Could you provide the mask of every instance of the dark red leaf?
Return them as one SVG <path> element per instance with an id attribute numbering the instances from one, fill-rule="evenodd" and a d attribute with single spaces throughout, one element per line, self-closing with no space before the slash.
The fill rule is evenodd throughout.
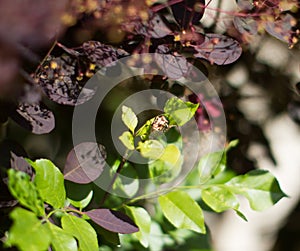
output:
<path id="1" fill-rule="evenodd" d="M 93 63 L 99 67 L 111 66 L 113 62 L 125 56 L 129 55 L 127 52 L 121 49 L 117 49 L 109 45 L 102 44 L 101 42 L 97 41 L 89 41 L 84 43 L 83 42 L 82 49 L 85 56 Z"/>
<path id="2" fill-rule="evenodd" d="M 106 161 L 105 163 L 106 154 L 104 146 L 93 142 L 84 142 L 74 147 L 68 154 L 64 170 L 64 175 L 65 179 L 76 183 L 85 184 L 89 183 L 93 181 L 99 177 L 103 171 Z"/>
<path id="3" fill-rule="evenodd" d="M 250 10 L 254 8 L 253 1 L 251 0 L 236 0 L 236 2 L 238 6 L 241 10 Z"/>
<path id="4" fill-rule="evenodd" d="M 246 33 L 250 35 L 256 35 L 258 31 L 258 24 L 256 20 L 251 17 L 244 17 L 236 16 L 233 21 L 233 23 L 235 27 L 241 34 L 245 34 Z"/>
<path id="5" fill-rule="evenodd" d="M 108 209 L 94 209 L 96 210 L 87 211 L 86 213 L 91 219 L 91 220 L 105 229 L 110 231 L 113 232 L 124 234 L 128 234 L 133 233 L 139 231 L 138 227 L 135 224 L 127 215 L 121 212 Z"/>
<path id="6" fill-rule="evenodd" d="M 28 164 L 23 157 L 19 156 L 18 156 L 12 152 L 11 153 L 11 158 L 10 162 L 11 168 L 15 169 L 16 170 L 21 171 L 27 173 L 31 178 L 33 175 L 33 171 L 31 165 Z"/>
<path id="7" fill-rule="evenodd" d="M 11 118 L 23 127 L 28 130 L 36 134 L 43 134 L 51 132 L 54 129 L 55 125 L 55 119 L 53 113 L 49 110 L 41 103 L 38 104 L 20 103 L 16 110 L 11 114 Z"/>
<path id="8" fill-rule="evenodd" d="M 146 36 L 144 37 L 160 38 L 164 37 L 172 33 L 172 32 L 163 20 L 163 18 L 159 15 L 155 13 L 150 13 L 150 18 L 147 20 L 143 20 L 138 16 L 134 19 L 129 20 L 126 22 L 122 24 L 122 29 L 133 34 Z"/>
<path id="9" fill-rule="evenodd" d="M 204 13 L 205 0 L 182 0 L 184 1 L 174 4 L 172 4 L 171 7 L 174 17 L 180 26 L 180 27 L 184 29 L 188 29 L 191 25 L 197 25 L 201 19 Z M 167 1 L 170 3 L 171 1 L 172 0 Z"/>
<path id="10" fill-rule="evenodd" d="M 176 52 L 172 52 L 168 46 L 169 45 L 159 45 L 157 48 L 156 52 L 155 57 L 156 62 L 168 78 L 173 79 L 178 79 L 187 75 L 191 69 L 191 65 L 187 62 L 186 58 L 182 56 Z"/>
<path id="11" fill-rule="evenodd" d="M 95 93 L 95 89 L 88 89 L 83 87 L 83 86 L 88 78 L 84 75 L 92 74 L 93 76 L 94 72 L 90 71 L 89 67 L 90 66 L 83 62 L 80 62 L 77 58 L 64 55 L 65 56 L 54 58 L 50 57 L 44 64 L 42 68 L 38 74 L 38 81 L 41 86 L 48 97 L 52 100 L 60 104 L 69 105 L 78 105 L 83 103 L 87 101 L 92 98 Z"/>
<path id="12" fill-rule="evenodd" d="M 293 44 L 293 38 L 295 34 L 292 30 L 292 29 L 297 23 L 297 21 L 292 15 L 288 14 L 283 14 L 274 22 L 266 22 L 265 26 L 265 30 L 271 35 L 278 39 L 291 45 Z"/>
<path id="13" fill-rule="evenodd" d="M 223 35 L 217 34 L 206 34 L 205 43 L 204 41 L 201 45 L 193 46 L 197 53 L 193 55 L 198 58 L 202 58 L 207 60 L 211 62 L 212 64 L 223 65 L 229 64 L 235 62 L 241 55 L 242 51 L 241 47 L 237 41 L 229 37 Z"/>

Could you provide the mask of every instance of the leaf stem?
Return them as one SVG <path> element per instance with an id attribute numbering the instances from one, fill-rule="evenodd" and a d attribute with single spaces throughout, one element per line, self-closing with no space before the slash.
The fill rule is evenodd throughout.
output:
<path id="1" fill-rule="evenodd" d="M 116 172 L 113 177 L 108 187 L 107 188 L 105 193 L 100 203 L 100 207 L 101 206 L 103 205 L 110 194 L 110 190 L 112 189 L 113 185 L 117 178 L 124 166 L 127 160 L 128 154 L 128 149 L 125 153 L 125 154 L 116 171 Z"/>
<path id="2" fill-rule="evenodd" d="M 57 39 L 55 39 L 51 47 L 48 51 L 47 53 L 36 69 L 34 75 L 35 78 L 38 72 L 42 66 L 43 64 L 51 53 L 57 44 Z"/>

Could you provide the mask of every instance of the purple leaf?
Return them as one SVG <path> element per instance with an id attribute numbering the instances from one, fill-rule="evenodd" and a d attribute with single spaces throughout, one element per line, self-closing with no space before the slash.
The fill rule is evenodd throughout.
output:
<path id="1" fill-rule="evenodd" d="M 91 220 L 105 229 L 110 231 L 113 232 L 124 234 L 128 234 L 133 233 L 139 231 L 138 227 L 135 224 L 127 215 L 121 212 L 108 209 L 94 209 L 96 210 L 87 211 L 86 213 L 91 219 Z"/>
<path id="2" fill-rule="evenodd" d="M 106 154 L 104 146 L 93 142 L 83 142 L 73 148 L 68 154 L 64 170 L 64 175 L 65 179 L 76 183 L 85 184 L 89 183 L 93 181 L 99 177 L 103 171 L 106 161 L 105 163 Z"/>
<path id="3" fill-rule="evenodd" d="M 31 131 L 36 134 L 43 134 L 51 132 L 54 129 L 55 125 L 55 121 L 53 113 L 45 107 L 42 103 L 38 104 L 20 103 L 16 110 L 16 111 L 11 114 L 11 118 L 19 124 L 26 129 Z"/>
<path id="4" fill-rule="evenodd" d="M 206 34 L 205 40 L 201 45 L 193 46 L 197 53 L 193 55 L 198 58 L 202 58 L 208 60 L 211 64 L 224 65 L 229 64 L 235 62 L 241 55 L 242 51 L 241 47 L 237 41 L 229 37 L 223 35 L 215 34 Z"/>
<path id="5" fill-rule="evenodd" d="M 11 154 L 11 158 L 10 162 L 11 168 L 12 168 L 16 170 L 21 171 L 27 173 L 31 178 L 33 175 L 33 171 L 31 165 L 28 164 L 23 157 L 20 157 L 15 154 L 12 151 Z"/>
<path id="6" fill-rule="evenodd" d="M 292 29 L 297 23 L 297 21 L 292 15 L 288 14 L 283 14 L 285 15 L 281 15 L 281 17 L 271 23 L 270 21 L 265 24 L 265 29 L 269 34 L 278 39 L 291 45 L 293 44 L 293 38 L 295 34 L 292 30 Z"/>
<path id="7" fill-rule="evenodd" d="M 38 74 L 38 78 L 39 83 L 48 97 L 52 100 L 60 104 L 69 105 L 78 105 L 83 103 L 87 101 L 92 98 L 95 93 L 95 89 L 88 89 L 83 87 L 83 86 L 87 79 L 83 76 L 83 71 L 85 75 L 89 74 L 93 75 L 93 72 L 90 72 L 89 67 L 83 63 L 80 64 L 79 59 L 65 55 L 64 56 L 55 58 L 50 57 L 44 64 L 43 67 Z M 82 69 L 82 73 L 78 73 L 77 70 L 78 68 Z M 81 68 L 86 68 L 84 70 Z"/>
<path id="8" fill-rule="evenodd" d="M 235 17 L 234 18 L 233 23 L 236 29 L 242 34 L 256 35 L 258 31 L 258 24 L 256 20 L 251 17 L 243 17 L 237 16 Z"/>
<path id="9" fill-rule="evenodd" d="M 168 78 L 173 79 L 178 79 L 187 75 L 191 69 L 192 68 L 191 66 L 185 58 L 177 53 L 178 52 L 173 52 L 169 49 L 168 45 L 159 45 L 157 48 L 156 52 L 155 57 L 156 62 Z"/>
<path id="10" fill-rule="evenodd" d="M 110 66 L 114 65 L 112 63 L 117 60 L 125 56 L 126 56 L 130 55 L 125 51 L 121 49 L 117 49 L 109 45 L 107 45 L 103 44 L 98 41 L 90 41 L 83 43 L 82 47 L 83 53 L 90 61 L 99 67 Z"/>
<path id="11" fill-rule="evenodd" d="M 239 8 L 243 10 L 250 10 L 254 8 L 253 1 L 251 0 L 236 0 L 236 2 Z"/>
<path id="12" fill-rule="evenodd" d="M 192 25 L 197 25 L 201 19 L 204 13 L 205 0 L 182 0 L 181 2 L 174 4 L 171 5 L 171 7 L 174 17 L 181 28 L 186 29 L 187 29 Z M 171 2 L 170 0 L 168 1 Z"/>
<path id="13" fill-rule="evenodd" d="M 173 32 L 171 31 L 163 20 L 161 16 L 155 13 L 150 13 L 150 18 L 147 20 L 143 20 L 139 17 L 138 16 L 122 24 L 122 29 L 133 34 L 142 35 L 146 37 L 159 38 L 165 37 Z"/>

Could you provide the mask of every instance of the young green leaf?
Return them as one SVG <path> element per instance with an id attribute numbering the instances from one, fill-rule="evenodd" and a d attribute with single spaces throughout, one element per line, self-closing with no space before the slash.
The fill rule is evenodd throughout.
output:
<path id="1" fill-rule="evenodd" d="M 134 150 L 135 149 L 134 144 L 134 138 L 131 132 L 127 131 L 126 131 L 120 136 L 119 137 L 120 140 L 126 148 L 130 150 Z"/>
<path id="2" fill-rule="evenodd" d="M 155 140 L 148 140 L 144 142 L 139 142 L 138 147 L 142 156 L 146 158 L 155 159 L 159 159 L 162 155 L 164 151 L 164 146 L 159 141 Z"/>
<path id="3" fill-rule="evenodd" d="M 51 234 L 46 226 L 47 225 L 42 224 L 41 222 L 34 213 L 21 208 L 16 208 L 9 214 L 13 221 L 13 224 L 9 231 L 7 240 L 5 245 L 12 246 L 17 246 L 20 251 L 36 251 L 47 250 L 50 244 L 51 238 Z"/>
<path id="4" fill-rule="evenodd" d="M 35 169 L 36 175 L 34 179 L 34 182 L 41 196 L 44 200 L 46 202 L 55 208 L 60 208 L 64 206 L 66 195 L 64 184 L 64 179 L 63 175 L 60 171 L 50 160 L 44 159 L 39 159 L 34 162 L 30 160 L 27 160 L 30 165 Z"/>
<path id="5" fill-rule="evenodd" d="M 126 206 L 125 209 L 127 214 L 132 218 L 139 229 L 139 232 L 133 234 L 140 242 L 146 249 L 149 245 L 149 236 L 151 225 L 151 218 L 148 213 L 145 209 L 140 207 Z"/>
<path id="6" fill-rule="evenodd" d="M 181 154 L 181 153 L 177 146 L 173 144 L 168 144 L 170 145 L 167 145 L 163 152 L 163 153 L 159 158 L 159 159 L 169 163 L 173 165 L 174 165 L 180 160 Z"/>
<path id="7" fill-rule="evenodd" d="M 282 198 L 287 196 L 281 189 L 277 180 L 270 172 L 263 170 L 255 170 L 247 173 L 248 174 L 238 176 L 233 178 L 225 184 L 232 192 L 236 194 L 240 194 L 246 197 L 249 201 L 250 205 L 253 210 L 261 211 L 266 209 L 277 203 Z"/>
<path id="8" fill-rule="evenodd" d="M 163 212 L 165 216 L 174 226 L 178 228 L 189 229 L 204 234 L 206 231 L 204 222 L 204 218 L 202 210 L 198 204 L 185 192 L 181 191 L 176 191 L 160 196 L 158 200 Z"/>
<path id="9" fill-rule="evenodd" d="M 185 102 L 178 98 L 170 98 L 166 103 L 164 109 L 164 113 L 165 111 L 167 118 L 168 116 L 169 124 L 172 125 L 176 125 L 181 126 L 185 124 L 193 117 L 199 106 L 199 104 L 195 104 L 190 102 Z"/>
<path id="10" fill-rule="evenodd" d="M 46 225 L 48 228 L 51 234 L 51 245 L 54 251 L 76 251 L 78 250 L 77 243 L 74 237 L 67 233 L 62 229 L 51 223 L 47 223 Z"/>
<path id="11" fill-rule="evenodd" d="M 198 164 L 198 168 L 200 180 L 200 183 L 203 184 L 205 183 L 212 178 L 216 176 L 220 173 L 225 170 L 227 160 L 225 151 L 219 151 L 211 153 L 210 153 L 206 155 L 201 158 Z"/>
<path id="12" fill-rule="evenodd" d="M 231 209 L 237 210 L 239 207 L 239 203 L 236 197 L 226 186 L 218 185 L 215 185 L 204 188 L 201 193 L 201 196 L 204 202 L 212 209 L 216 212 L 222 212 L 226 210 Z"/>
<path id="13" fill-rule="evenodd" d="M 89 194 L 83 199 L 79 201 L 75 201 L 68 198 L 68 199 L 73 206 L 81 209 L 85 208 L 90 202 L 92 199 L 93 195 L 93 191 L 91 190 Z"/>
<path id="14" fill-rule="evenodd" d="M 69 215 L 64 215 L 61 220 L 61 222 L 63 230 L 73 236 L 78 240 L 79 245 L 79 249 L 83 251 L 93 251 L 98 250 L 98 246 L 97 235 L 95 231 L 91 225 L 88 222 L 81 218 L 68 214 Z"/>
<path id="15" fill-rule="evenodd" d="M 96 209 L 89 211 L 85 212 L 91 219 L 91 220 L 105 229 L 106 229 L 113 232 L 125 234 L 133 233 L 139 231 L 139 229 L 129 217 L 121 212 L 108 209 Z"/>
<path id="16" fill-rule="evenodd" d="M 122 106 L 122 120 L 129 130 L 133 133 L 138 123 L 138 121 L 137 117 L 133 111 L 132 110 L 132 109 L 126 106 Z"/>
<path id="17" fill-rule="evenodd" d="M 23 172 L 17 171 L 13 169 L 9 169 L 8 172 L 8 177 L 9 179 L 8 183 L 8 187 L 12 195 L 18 200 L 21 205 L 26 207 L 34 212 L 39 216 L 41 216 L 45 214 L 44 207 L 44 203 L 36 187 L 30 180 L 30 176 L 27 174 Z"/>
<path id="18" fill-rule="evenodd" d="M 143 141 L 148 139 L 150 134 L 151 134 L 152 126 L 153 121 L 154 123 L 155 117 L 147 121 L 146 122 L 138 131 L 137 130 L 136 136 L 139 136 Z"/>

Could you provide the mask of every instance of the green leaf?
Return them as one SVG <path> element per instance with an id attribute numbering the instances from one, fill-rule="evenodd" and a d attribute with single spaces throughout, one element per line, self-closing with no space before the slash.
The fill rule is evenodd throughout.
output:
<path id="1" fill-rule="evenodd" d="M 27 174 L 23 172 L 17 171 L 13 169 L 9 169 L 8 172 L 8 176 L 9 180 L 8 183 L 8 187 L 12 195 L 18 200 L 21 205 L 26 207 L 34 212 L 39 216 L 41 216 L 45 214 L 44 207 L 44 203 L 39 193 L 39 192 L 35 186 L 30 180 L 30 176 Z"/>
<path id="2" fill-rule="evenodd" d="M 163 153 L 159 158 L 159 159 L 169 163 L 173 165 L 174 165 L 180 160 L 181 154 L 181 153 L 177 146 L 173 144 L 168 144 L 170 145 L 167 145 L 163 152 Z"/>
<path id="3" fill-rule="evenodd" d="M 219 151 L 217 152 L 209 153 L 201 158 L 198 164 L 198 168 L 200 179 L 200 183 L 203 184 L 210 180 L 212 178 L 213 178 L 225 170 L 227 162 L 226 152 L 224 151 Z"/>
<path id="4" fill-rule="evenodd" d="M 146 158 L 155 159 L 159 159 L 162 155 L 164 151 L 164 146 L 159 141 L 155 140 L 148 140 L 144 142 L 139 142 L 138 147 L 142 156 Z"/>
<path id="5" fill-rule="evenodd" d="M 79 201 L 72 200 L 68 198 L 68 199 L 73 206 L 81 209 L 85 208 L 90 202 L 92 199 L 93 195 L 93 191 L 91 190 L 87 196 L 83 199 Z"/>
<path id="6" fill-rule="evenodd" d="M 197 110 L 199 106 L 199 104 L 194 104 L 190 102 L 185 102 L 180 99 L 175 97 L 176 98 L 172 98 L 167 101 L 164 108 L 164 112 L 168 115 L 169 124 L 172 125 L 176 125 L 181 126 L 188 122 L 194 115 Z"/>
<path id="7" fill-rule="evenodd" d="M 175 178 L 177 177 L 181 170 L 183 162 L 183 158 L 184 157 L 180 156 L 180 159 L 174 164 L 169 163 L 159 159 L 152 162 L 148 164 L 149 173 L 153 183 L 157 184 L 161 184 L 169 182 Z"/>
<path id="8" fill-rule="evenodd" d="M 204 202 L 212 209 L 216 212 L 222 212 L 226 210 L 231 209 L 237 210 L 239 207 L 239 203 L 235 195 L 225 186 L 220 185 L 216 185 L 214 186 L 210 186 L 203 189 L 201 193 L 201 196 Z"/>
<path id="9" fill-rule="evenodd" d="M 246 197 L 249 201 L 250 205 L 253 210 L 261 211 L 266 209 L 277 203 L 282 197 L 287 197 L 285 193 L 281 189 L 277 180 L 270 172 L 263 170 L 256 170 L 248 172 L 247 174 L 235 177 L 226 183 L 225 184 L 232 192 L 236 194 L 240 194 Z"/>
<path id="10" fill-rule="evenodd" d="M 52 235 L 51 245 L 52 245 L 54 251 L 78 251 L 76 239 L 71 236 L 71 235 L 67 233 L 62 229 L 51 223 L 46 223 L 47 226 Z"/>
<path id="11" fill-rule="evenodd" d="M 137 117 L 133 111 L 132 110 L 132 109 L 126 106 L 122 106 L 122 120 L 129 130 L 133 133 L 138 123 L 138 121 Z"/>
<path id="12" fill-rule="evenodd" d="M 15 208 L 10 214 L 11 219 L 13 220 L 13 224 L 9 231 L 7 240 L 5 245 L 13 246 L 17 246 L 19 250 L 24 251 L 40 251 L 47 250 L 50 244 L 51 238 L 51 234 L 46 226 L 42 224 L 35 214 L 31 212 L 21 208 Z"/>
<path id="13" fill-rule="evenodd" d="M 98 250 L 98 246 L 97 235 L 95 231 L 91 225 L 88 222 L 81 218 L 71 215 L 64 215 L 61 220 L 62 227 L 65 231 L 66 232 L 75 237 L 78 241 L 79 245 L 79 249 L 82 251 L 93 251 Z"/>
<path id="14" fill-rule="evenodd" d="M 131 132 L 127 131 L 126 131 L 120 136 L 119 137 L 120 140 L 126 148 L 130 150 L 134 150 L 135 149 L 134 144 L 134 138 Z"/>
<path id="15" fill-rule="evenodd" d="M 189 229 L 203 234 L 207 231 L 205 229 L 204 218 L 202 210 L 198 204 L 185 192 L 181 191 L 175 191 L 169 193 L 165 195 L 160 196 L 158 200 L 163 212 L 165 216 L 174 226 L 178 228 Z"/>
<path id="16" fill-rule="evenodd" d="M 140 137 L 143 141 L 148 139 L 150 134 L 151 134 L 152 126 L 153 121 L 154 123 L 155 118 L 155 117 L 147 121 L 146 122 L 141 128 L 137 131 L 136 136 L 140 136 Z"/>
<path id="17" fill-rule="evenodd" d="M 125 206 L 126 213 L 132 218 L 139 229 L 139 232 L 133 234 L 140 242 L 146 249 L 149 245 L 149 237 L 151 226 L 151 218 L 148 213 L 144 208 L 138 207 L 129 206 Z"/>
<path id="18" fill-rule="evenodd" d="M 126 162 L 120 173 L 116 179 L 113 185 L 113 188 L 115 192 L 119 194 L 123 194 L 124 197 L 132 197 L 138 192 L 139 186 L 139 178 L 136 169 L 128 162 Z M 120 160 L 116 160 L 112 167 L 112 176 L 114 176 L 117 169 L 120 163 Z"/>
<path id="19" fill-rule="evenodd" d="M 64 184 L 64 179 L 63 175 L 60 171 L 50 160 L 44 159 L 39 159 L 34 162 L 27 159 L 28 163 L 35 169 L 36 175 L 34 179 L 34 182 L 41 196 L 44 200 L 46 202 L 55 208 L 59 208 L 63 207 L 66 199 L 66 194 Z"/>

